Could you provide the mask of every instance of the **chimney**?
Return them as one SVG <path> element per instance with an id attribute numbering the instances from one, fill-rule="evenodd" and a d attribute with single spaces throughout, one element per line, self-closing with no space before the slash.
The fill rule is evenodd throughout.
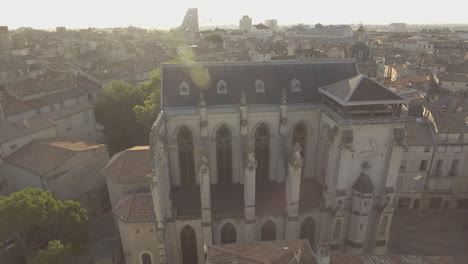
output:
<path id="1" fill-rule="evenodd" d="M 317 244 L 317 251 L 315 255 L 317 263 L 320 264 L 330 264 L 329 247 L 328 242 L 324 241 L 319 241 Z"/>

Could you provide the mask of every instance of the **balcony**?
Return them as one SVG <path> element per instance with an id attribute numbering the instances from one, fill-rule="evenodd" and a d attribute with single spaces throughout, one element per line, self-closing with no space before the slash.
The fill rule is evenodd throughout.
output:
<path id="1" fill-rule="evenodd" d="M 429 178 L 427 182 L 425 191 L 427 192 L 436 193 L 460 193 L 467 192 L 468 188 L 468 178 L 464 177 L 444 177 L 432 178 L 433 177 Z"/>

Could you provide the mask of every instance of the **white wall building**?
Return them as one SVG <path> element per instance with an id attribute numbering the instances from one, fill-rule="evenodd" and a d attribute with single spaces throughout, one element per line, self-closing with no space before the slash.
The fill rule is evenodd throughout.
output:
<path id="1" fill-rule="evenodd" d="M 274 32 L 278 31 L 278 23 L 276 19 L 269 19 L 265 20 L 265 25 L 274 31 Z"/>
<path id="2" fill-rule="evenodd" d="M 468 141 L 468 127 L 465 123 L 465 114 L 457 111 L 441 110 L 424 108 L 423 118 L 408 117 L 405 125 L 407 134 L 407 147 L 403 153 L 397 187 L 397 206 L 402 209 L 423 210 L 468 210 L 468 175 L 465 162 L 468 158 L 468 151 L 465 146 Z"/>
<path id="3" fill-rule="evenodd" d="M 252 29 L 252 19 L 248 16 L 244 16 L 240 19 L 239 24 L 239 30 L 243 33 L 250 33 Z"/>

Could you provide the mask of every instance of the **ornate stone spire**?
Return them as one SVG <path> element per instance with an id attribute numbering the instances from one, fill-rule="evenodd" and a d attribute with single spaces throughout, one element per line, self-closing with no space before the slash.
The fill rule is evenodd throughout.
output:
<path id="1" fill-rule="evenodd" d="M 246 97 L 243 89 L 241 92 L 240 101 L 240 105 L 243 106 L 247 106 L 245 105 L 247 104 Z"/>
<path id="2" fill-rule="evenodd" d="M 199 103 L 199 107 L 206 107 L 206 103 L 205 98 L 203 94 L 203 91 L 200 92 Z"/>
<path id="3" fill-rule="evenodd" d="M 287 100 L 285 91 L 283 88 L 280 102 L 280 104 L 284 105 L 287 104 Z"/>

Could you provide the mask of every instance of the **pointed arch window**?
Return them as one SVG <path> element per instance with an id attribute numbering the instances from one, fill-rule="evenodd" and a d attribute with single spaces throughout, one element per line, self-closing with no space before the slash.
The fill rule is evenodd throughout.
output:
<path id="1" fill-rule="evenodd" d="M 299 144 L 301 148 L 301 152 L 300 153 L 302 158 L 305 160 L 306 151 L 307 147 L 307 134 L 308 136 L 307 128 L 304 122 L 300 121 L 302 122 L 297 123 L 294 128 L 292 132 L 291 150 L 295 144 Z M 302 173 L 301 175 L 303 178 L 304 174 L 304 169 L 302 169 Z"/>
<path id="2" fill-rule="evenodd" d="M 225 223 L 227 224 L 224 224 L 221 230 L 221 244 L 228 244 L 235 243 L 237 242 L 237 238 L 236 229 L 234 225 L 230 223 Z"/>
<path id="3" fill-rule="evenodd" d="M 217 93 L 219 94 L 223 94 L 227 93 L 227 85 L 225 81 L 224 80 L 220 80 L 217 84 Z"/>
<path id="4" fill-rule="evenodd" d="M 192 227 L 187 225 L 181 230 L 180 237 L 181 244 L 182 258 L 182 263 L 185 264 L 198 264 L 197 246 L 196 235 L 195 231 Z"/>
<path id="5" fill-rule="evenodd" d="M 295 78 L 291 81 L 290 85 L 291 87 L 291 91 L 294 92 L 301 92 L 301 84 L 299 80 Z"/>
<path id="6" fill-rule="evenodd" d="M 216 132 L 216 151 L 217 167 L 218 183 L 232 183 L 232 134 L 230 129 L 225 125 L 221 125 Z"/>
<path id="7" fill-rule="evenodd" d="M 276 225 L 273 221 L 269 220 L 263 224 L 263 225 L 261 229 L 261 241 L 269 241 L 276 240 Z"/>
<path id="8" fill-rule="evenodd" d="M 256 93 L 264 93 L 265 91 L 264 82 L 262 80 L 258 79 L 257 79 L 255 83 Z"/>
<path id="9" fill-rule="evenodd" d="M 270 148 L 270 134 L 268 126 L 265 124 L 261 124 L 255 131 L 255 158 L 257 162 L 256 175 L 256 181 L 267 181 L 269 177 L 269 170 Z"/>
<path id="10" fill-rule="evenodd" d="M 300 229 L 300 239 L 308 239 L 309 242 L 312 247 L 314 247 L 315 237 L 315 222 L 311 217 L 307 217 L 302 223 Z"/>
<path id="11" fill-rule="evenodd" d="M 384 216 L 380 224 L 379 231 L 378 235 L 381 236 L 385 236 L 387 232 L 388 220 L 388 216 Z"/>
<path id="12" fill-rule="evenodd" d="M 179 89 L 180 95 L 189 95 L 189 85 L 184 81 L 180 84 Z"/>
<path id="13" fill-rule="evenodd" d="M 145 253 L 141 255 L 141 263 L 144 264 L 152 264 L 151 256 L 147 253 Z"/>
<path id="14" fill-rule="evenodd" d="M 196 184 L 195 176 L 194 153 L 194 142 L 192 133 L 190 129 L 184 126 L 180 128 L 177 134 L 177 142 L 179 163 L 180 177 L 182 185 L 192 185 Z"/>
<path id="15" fill-rule="evenodd" d="M 340 239 L 340 235 L 342 226 L 342 222 L 341 219 L 337 219 L 334 226 L 332 238 L 333 241 L 339 241 Z"/>

